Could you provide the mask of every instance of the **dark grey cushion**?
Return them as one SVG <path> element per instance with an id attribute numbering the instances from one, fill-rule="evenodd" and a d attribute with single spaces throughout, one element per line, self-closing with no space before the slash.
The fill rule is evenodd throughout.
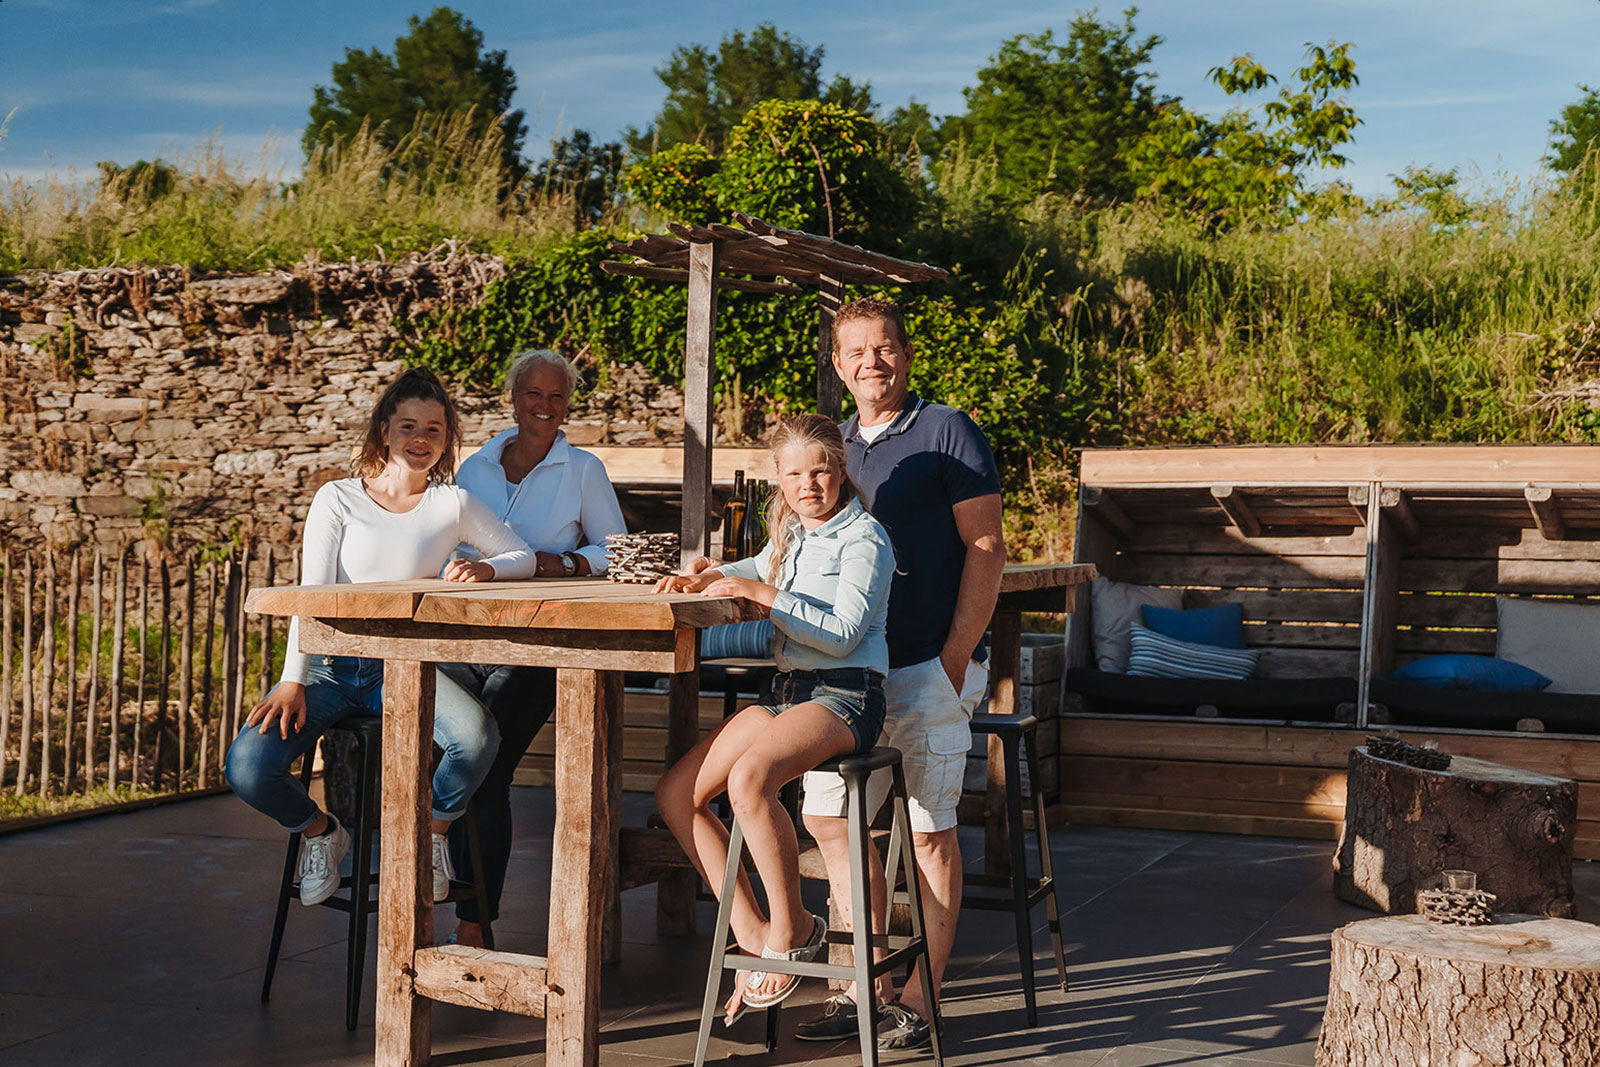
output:
<path id="1" fill-rule="evenodd" d="M 1117 714 L 1192 715 L 1199 706 L 1213 706 L 1222 717 L 1319 721 L 1334 721 L 1337 705 L 1356 701 L 1359 690 L 1355 678 L 1337 677 L 1313 678 L 1264 678 L 1232 680 L 1139 677 L 1077 667 L 1068 671 L 1065 681 L 1067 691 L 1079 694 L 1091 705 L 1089 710 Z"/>

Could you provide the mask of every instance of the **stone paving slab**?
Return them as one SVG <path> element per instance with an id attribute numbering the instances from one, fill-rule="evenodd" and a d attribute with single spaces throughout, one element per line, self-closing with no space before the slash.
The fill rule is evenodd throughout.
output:
<path id="1" fill-rule="evenodd" d="M 0 1066 L 370 1064 L 373 1043 L 370 962 L 360 1026 L 353 1034 L 343 1028 L 344 916 L 329 910 L 293 907 L 271 1003 L 258 1001 L 272 901 L 283 858 L 283 836 L 266 820 L 225 795 L 0 838 Z M 1034 930 L 1041 1025 L 1025 1030 L 1011 918 L 1002 912 L 964 914 L 946 984 L 947 1060 L 955 1067 L 1044 1064 L 1054 1067 L 1311 1067 L 1326 988 L 1329 932 L 1369 914 L 1332 897 L 1328 844 L 1207 834 L 1066 827 L 1052 834 L 1072 992 L 1063 994 L 1056 983 L 1041 910 Z M 691 1062 L 709 945 L 706 938 L 656 938 L 652 889 L 624 894 L 624 960 L 604 973 L 602 1063 L 609 1067 L 653 1067 Z M 549 887 L 538 884 L 548 853 L 554 803 L 549 789 L 514 789 L 519 838 L 499 931 L 501 948 L 541 953 Z M 441 1005 L 434 1008 L 434 1064 L 530 1067 L 544 1063 L 544 1022 Z M 819 1046 L 785 1038 L 770 1056 L 761 1049 L 762 1017 L 753 1013 L 730 1032 L 717 1025 L 709 1058 L 752 1066 L 859 1063 L 854 1042 Z M 1579 863 L 1580 916 L 1600 916 L 1600 871 Z M 807 983 L 785 1009 L 785 1020 L 801 1019 L 825 994 L 819 983 Z M 965 855 L 980 863 L 980 831 L 962 830 Z M 650 798 L 628 796 L 629 820 L 643 821 Z M 897 1052 L 884 1063 L 917 1062 L 926 1056 Z M 701 904 L 700 928 L 710 929 L 714 908 Z M 823 886 L 811 885 L 807 899 L 820 910 Z"/>

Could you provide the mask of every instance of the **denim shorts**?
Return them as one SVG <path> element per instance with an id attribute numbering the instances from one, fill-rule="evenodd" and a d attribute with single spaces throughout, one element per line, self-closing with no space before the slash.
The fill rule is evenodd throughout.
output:
<path id="1" fill-rule="evenodd" d="M 840 718 L 853 734 L 856 744 L 852 754 L 866 753 L 875 746 L 882 731 L 886 708 L 883 687 L 884 674 L 865 668 L 836 668 L 813 671 L 782 672 L 773 679 L 770 702 L 756 705 L 775 717 L 793 705 L 807 702 L 819 704 Z"/>

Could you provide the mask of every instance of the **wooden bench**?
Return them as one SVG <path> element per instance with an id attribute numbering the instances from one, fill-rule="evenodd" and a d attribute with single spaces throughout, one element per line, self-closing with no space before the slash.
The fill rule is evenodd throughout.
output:
<path id="1" fill-rule="evenodd" d="M 1600 855 L 1600 695 L 1445 691 L 1388 681 L 1394 668 L 1422 656 L 1448 652 L 1494 653 L 1496 596 L 1600 597 L 1600 448 L 1588 446 L 1369 446 L 1092 450 L 1083 454 L 1076 556 L 1113 580 L 1183 588 L 1185 608 L 1237 602 L 1243 606 L 1245 644 L 1262 652 L 1258 677 L 1242 682 L 1142 679 L 1094 671 L 1091 592 L 1080 588 L 1070 631 L 1061 742 L 1064 814 L 1073 821 L 1333 838 L 1343 817 L 1346 757 L 1370 729 L 1393 725 L 1414 741 L 1434 740 L 1446 751 L 1579 781 L 1578 856 Z"/>

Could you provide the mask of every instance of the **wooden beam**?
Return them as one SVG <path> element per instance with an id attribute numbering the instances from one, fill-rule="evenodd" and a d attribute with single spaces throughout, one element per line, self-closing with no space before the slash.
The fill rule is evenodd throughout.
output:
<path id="1" fill-rule="evenodd" d="M 1548 486 L 1530 486 L 1524 488 L 1524 495 L 1541 536 L 1548 541 L 1566 540 L 1566 528 L 1559 503 L 1555 498 L 1554 491 Z"/>
<path id="2" fill-rule="evenodd" d="M 1358 671 L 1358 696 L 1357 727 L 1365 728 L 1367 722 L 1371 680 L 1388 675 L 1394 668 L 1401 563 L 1400 538 L 1393 515 L 1398 513 L 1397 509 L 1383 507 L 1381 486 L 1375 482 L 1370 484 L 1367 496 L 1367 557 L 1365 571 L 1360 653 Z"/>
<path id="3" fill-rule="evenodd" d="M 843 285 L 837 277 L 823 277 L 819 286 L 818 302 L 816 399 L 818 412 L 837 422 L 842 418 L 843 385 L 833 365 L 834 338 L 833 333 L 834 317 L 843 303 Z"/>
<path id="4" fill-rule="evenodd" d="M 610 759 L 615 747 L 611 734 L 621 731 L 622 674 L 614 671 L 558 671 L 556 723 L 556 796 L 566 803 L 558 804 L 552 847 L 550 907 L 548 930 L 548 1000 L 545 1061 L 553 1067 L 598 1067 L 599 1051 L 600 936 L 612 839 L 611 777 L 621 771 Z"/>
<path id="5" fill-rule="evenodd" d="M 1130 539 L 1134 532 L 1134 524 L 1109 492 L 1095 486 L 1085 486 L 1080 492 L 1080 502 L 1086 514 L 1090 515 L 1126 539 Z"/>
<path id="6" fill-rule="evenodd" d="M 384 662 L 383 709 L 382 818 L 380 822 L 379 916 L 375 1008 L 376 1041 L 375 1062 L 379 1067 L 422 1067 L 428 1062 L 431 1044 L 431 1001 L 416 995 L 411 978 L 416 950 L 433 942 L 433 910 L 429 819 L 431 812 L 431 764 L 436 672 L 433 664 L 397 658 Z"/>
<path id="7" fill-rule="evenodd" d="M 1233 485 L 1211 485 L 1210 492 L 1212 497 L 1228 518 L 1231 524 L 1247 537 L 1258 537 L 1261 532 L 1261 524 L 1245 499 L 1243 493 Z"/>
<path id="8" fill-rule="evenodd" d="M 1421 445 L 1377 444 L 1369 445 L 1271 446 L 1206 446 L 1179 448 L 1084 449 L 1080 475 L 1083 483 L 1113 489 L 1146 486 L 1208 486 L 1220 481 L 1247 486 L 1347 485 L 1377 481 L 1414 490 L 1435 486 L 1501 486 L 1518 492 L 1527 485 L 1600 488 L 1600 445 Z"/>
<path id="9" fill-rule="evenodd" d="M 938 280 L 948 277 L 948 271 L 925 263 L 900 259 L 877 253 L 833 239 L 776 226 L 756 217 L 735 211 L 734 220 L 754 233 L 764 236 L 778 237 L 807 248 L 813 248 L 831 257 L 900 277 L 908 281 L 925 281 Z"/>
<path id="10" fill-rule="evenodd" d="M 644 279 L 687 283 L 690 272 L 682 269 L 610 260 L 599 263 L 601 272 Z M 719 275 L 716 282 L 717 289 L 769 294 L 804 295 L 805 290 L 797 286 L 783 282 L 731 278 Z"/>
<path id="11" fill-rule="evenodd" d="M 675 631 L 601 631 L 564 633 L 553 639 L 533 629 L 525 633 L 499 628 L 405 622 L 393 620 L 327 620 L 301 616 L 299 634 L 300 650 L 309 654 L 346 655 L 380 659 L 414 659 L 435 662 L 468 661 L 501 664 L 674 673 L 684 669 L 692 653 Z"/>
<path id="12" fill-rule="evenodd" d="M 711 478 L 714 426 L 712 409 L 717 302 L 714 283 L 718 270 L 718 245 L 708 242 L 691 245 L 685 356 L 684 464 L 683 501 L 680 535 L 681 558 L 684 566 L 699 555 L 709 555 L 713 505 Z"/>
<path id="13" fill-rule="evenodd" d="M 417 993 L 430 999 L 485 1010 L 507 1011 L 522 1015 L 541 1017 L 545 1016 L 547 989 L 547 966 L 544 958 L 458 945 L 443 945 L 416 950 L 414 958 L 414 985 Z"/>
<path id="14" fill-rule="evenodd" d="M 1397 487 L 1383 486 L 1379 495 L 1380 503 L 1397 534 L 1408 543 L 1415 543 L 1421 537 L 1421 527 L 1405 490 Z"/>

